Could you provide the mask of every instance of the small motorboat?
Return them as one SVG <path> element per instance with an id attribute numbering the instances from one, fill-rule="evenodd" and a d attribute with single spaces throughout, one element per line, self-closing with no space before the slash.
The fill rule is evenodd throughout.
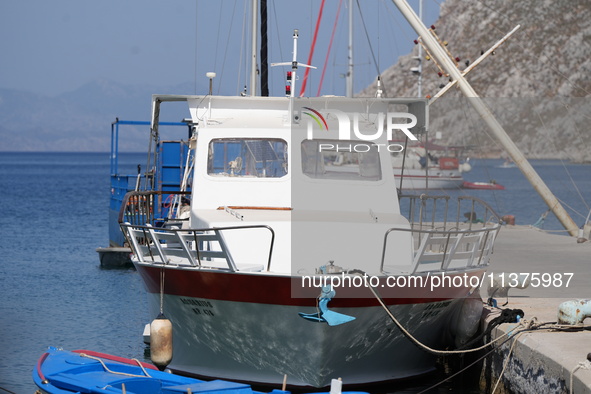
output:
<path id="1" fill-rule="evenodd" d="M 51 346 L 39 359 L 33 371 L 33 380 L 42 393 L 56 394 L 79 393 L 127 393 L 150 394 L 199 393 L 206 392 L 210 394 L 263 394 L 254 390 L 247 384 L 221 380 L 205 381 L 160 371 L 154 365 L 137 360 L 120 357 L 88 350 L 80 350 L 68 351 Z M 341 381 L 336 379 L 331 391 L 335 389 L 340 393 Z M 269 393 L 276 394 L 287 394 L 291 392 L 283 390 L 274 389 Z M 368 394 L 359 392 L 348 392 L 348 394 Z"/>
<path id="2" fill-rule="evenodd" d="M 472 189 L 493 190 L 504 190 L 505 188 L 503 185 L 499 184 L 494 181 L 488 182 L 472 182 L 464 181 L 462 187 L 466 189 Z"/>

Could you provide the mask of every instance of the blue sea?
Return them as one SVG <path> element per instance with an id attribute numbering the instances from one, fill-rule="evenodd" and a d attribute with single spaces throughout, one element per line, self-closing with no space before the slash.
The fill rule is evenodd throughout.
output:
<path id="1" fill-rule="evenodd" d="M 40 356 L 49 345 L 68 349 L 87 349 L 129 357 L 144 358 L 145 348 L 142 339 L 143 326 L 155 316 L 148 316 L 145 292 L 138 274 L 133 270 L 108 270 L 100 268 L 96 248 L 108 245 L 109 153 L 0 153 L 0 204 L 3 208 L 0 234 L 0 392 L 33 393 L 36 389 L 30 374 Z M 443 191 L 452 195 L 472 194 L 489 202 L 498 213 L 515 215 L 516 224 L 528 225 L 536 223 L 547 208 L 517 168 L 500 168 L 501 160 L 472 160 L 473 170 L 465 175 L 467 181 L 488 181 L 492 178 L 507 188 L 501 191 Z M 582 225 L 589 212 L 591 201 L 591 166 L 546 160 L 531 162 L 566 207 L 578 225 Z M 122 154 L 120 161 L 130 175 L 135 173 L 137 165 L 145 162 L 144 154 Z M 436 382 L 436 376 L 430 380 L 412 383 L 387 391 L 415 393 Z M 562 234 L 559 222 L 550 213 L 542 228 Z"/>

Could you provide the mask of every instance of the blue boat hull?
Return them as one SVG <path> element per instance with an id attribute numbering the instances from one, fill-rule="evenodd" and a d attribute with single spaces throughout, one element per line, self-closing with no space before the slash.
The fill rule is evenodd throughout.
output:
<path id="1" fill-rule="evenodd" d="M 182 376 L 157 370 L 153 365 L 133 360 L 96 352 L 84 350 L 68 351 L 52 347 L 42 355 L 33 371 L 33 380 L 43 393 L 56 394 L 89 393 L 123 393 L 152 394 L 171 394 L 191 392 L 196 393 L 219 394 L 264 394 L 251 389 L 251 385 L 221 380 L 206 381 Z M 274 390 L 269 394 L 291 394 L 287 391 Z M 367 394 L 361 393 L 349 392 L 348 394 Z"/>

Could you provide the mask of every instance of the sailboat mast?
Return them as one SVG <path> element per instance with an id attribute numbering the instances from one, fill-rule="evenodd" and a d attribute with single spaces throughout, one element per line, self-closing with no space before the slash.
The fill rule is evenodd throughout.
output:
<path id="1" fill-rule="evenodd" d="M 251 64 L 250 87 L 250 96 L 256 96 L 256 86 L 257 64 L 257 56 L 256 52 L 257 48 L 257 43 L 258 9 L 258 0 L 251 0 L 252 11 L 251 34 Z"/>
<path id="2" fill-rule="evenodd" d="M 477 94 L 435 39 L 429 32 L 420 19 L 405 0 L 392 0 L 423 41 L 429 51 L 449 74 L 453 78 L 464 95 L 470 99 L 468 100 L 493 133 L 522 172 L 571 236 L 578 236 L 578 227 L 563 207 L 515 144 L 510 138 L 490 110 Z"/>
<path id="3" fill-rule="evenodd" d="M 261 0 L 260 7 L 261 29 L 261 40 L 260 51 L 261 67 L 260 65 L 261 96 L 269 96 L 268 79 L 268 48 L 267 25 L 267 0 Z"/>
<path id="4" fill-rule="evenodd" d="M 420 44 L 418 47 L 418 68 L 418 97 L 421 98 L 422 96 L 422 47 Z M 422 22 L 423 12 L 423 0 L 419 0 L 419 18 Z"/>
<path id="5" fill-rule="evenodd" d="M 346 77 L 346 97 L 353 98 L 353 74 L 354 76 L 353 67 L 353 0 L 349 0 L 348 5 L 349 10 L 348 19 L 349 28 L 348 35 L 348 69 Z"/>

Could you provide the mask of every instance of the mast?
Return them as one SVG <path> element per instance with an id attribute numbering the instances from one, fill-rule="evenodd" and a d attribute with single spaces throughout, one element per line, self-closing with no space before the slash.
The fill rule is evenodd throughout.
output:
<path id="1" fill-rule="evenodd" d="M 260 31 L 261 29 L 261 45 L 260 49 L 261 67 L 260 66 L 261 72 L 261 96 L 269 96 L 268 77 L 268 53 L 267 20 L 267 0 L 261 0 L 260 12 L 261 24 Z"/>
<path id="2" fill-rule="evenodd" d="M 418 98 L 422 98 L 422 46 L 419 45 L 418 48 L 418 81 Z M 423 0 L 419 0 L 419 18 L 422 23 L 423 5 Z"/>
<path id="3" fill-rule="evenodd" d="M 349 0 L 348 7 L 349 7 L 348 22 L 349 26 L 348 37 L 348 71 L 346 75 L 346 97 L 353 98 L 353 0 Z"/>
<path id="4" fill-rule="evenodd" d="M 257 57 L 256 53 L 257 45 L 257 28 L 258 24 L 257 11 L 258 0 L 251 0 L 252 8 L 252 16 L 251 39 L 251 64 L 250 87 L 250 96 L 256 96 L 256 86 L 257 64 Z"/>
<path id="5" fill-rule="evenodd" d="M 477 94 L 435 39 L 429 32 L 422 22 L 405 0 L 392 0 L 423 41 L 427 48 L 454 80 L 464 95 L 470 99 L 468 100 L 493 133 L 522 172 L 571 236 L 578 236 L 578 227 L 557 199 L 511 139 L 486 105 Z"/>

